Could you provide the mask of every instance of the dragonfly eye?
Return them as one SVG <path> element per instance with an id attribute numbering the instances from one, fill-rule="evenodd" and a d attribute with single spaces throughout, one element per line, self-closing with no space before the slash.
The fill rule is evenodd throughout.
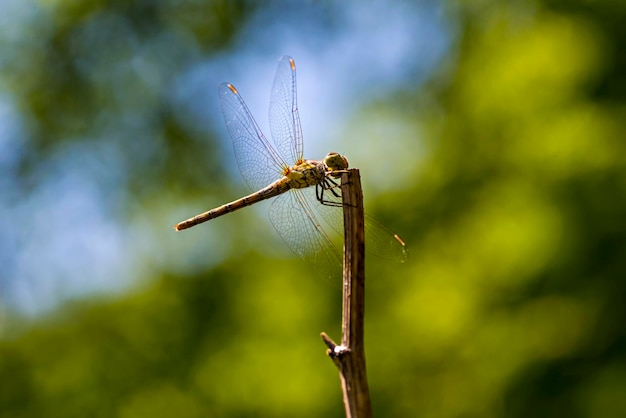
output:
<path id="1" fill-rule="evenodd" d="M 324 163 L 330 171 L 345 170 L 347 169 L 349 165 L 346 157 L 335 152 L 330 152 L 324 159 Z"/>

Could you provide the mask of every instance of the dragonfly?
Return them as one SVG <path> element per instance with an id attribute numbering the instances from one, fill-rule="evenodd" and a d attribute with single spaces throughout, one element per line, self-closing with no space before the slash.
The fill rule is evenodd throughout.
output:
<path id="1" fill-rule="evenodd" d="M 269 116 L 271 133 L 274 145 L 265 137 L 237 89 L 232 84 L 224 82 L 219 85 L 218 89 L 224 120 L 232 142 L 237 162 L 243 178 L 253 193 L 182 221 L 173 227 L 178 231 L 189 228 L 267 199 L 275 198 L 270 206 L 269 217 L 275 229 L 291 250 L 301 258 L 311 263 L 328 276 L 335 275 L 341 265 L 341 256 L 317 218 L 316 211 L 337 230 L 337 224 L 341 225 L 341 211 L 336 208 L 341 206 L 340 191 L 336 180 L 348 166 L 347 157 L 331 151 L 321 161 L 304 159 L 304 144 L 297 101 L 295 60 L 288 56 L 283 56 L 279 61 L 271 93 Z M 406 254 L 403 240 L 369 217 L 366 220 L 366 248 L 371 241 L 375 247 L 382 248 L 382 253 L 398 253 L 402 259 Z"/>

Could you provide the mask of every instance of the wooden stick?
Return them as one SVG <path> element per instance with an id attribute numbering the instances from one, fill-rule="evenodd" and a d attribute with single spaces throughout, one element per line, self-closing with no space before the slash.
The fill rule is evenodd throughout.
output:
<path id="1" fill-rule="evenodd" d="M 327 353 L 339 369 L 347 418 L 372 418 L 372 413 L 366 371 L 364 343 L 364 307 L 365 297 L 364 252 L 365 244 L 363 200 L 359 169 L 350 169 L 341 176 L 342 197 L 344 220 L 344 258 L 343 281 L 342 335 L 341 346 L 334 343 L 327 334 L 322 333 L 322 338 L 328 347 Z"/>

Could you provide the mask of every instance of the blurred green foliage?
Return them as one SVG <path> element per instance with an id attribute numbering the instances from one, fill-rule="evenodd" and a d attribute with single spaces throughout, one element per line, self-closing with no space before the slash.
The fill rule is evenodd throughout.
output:
<path id="1" fill-rule="evenodd" d="M 402 123 L 397 140 L 415 146 L 419 136 L 425 150 L 410 181 L 372 203 L 380 218 L 390 220 L 410 246 L 411 260 L 400 267 L 369 259 L 366 335 L 370 387 L 376 416 L 465 417 L 620 417 L 626 415 L 626 303 L 626 170 L 624 58 L 617 50 L 626 40 L 619 14 L 625 11 L 620 2 L 450 2 L 449 17 L 458 27 L 456 49 L 441 72 L 422 89 L 409 87 L 376 103 L 366 104 L 355 118 L 363 127 L 360 142 L 377 141 L 374 115 L 389 115 Z M 343 416 L 339 380 L 316 335 L 322 330 L 338 337 L 340 294 L 305 275 L 299 262 L 246 253 L 215 267 L 194 267 L 187 275 L 156 271 L 152 280 L 119 297 L 76 302 L 45 318 L 21 326 L 16 317 L 0 344 L 0 417 L 74 417 Z M 2 86 L 15 94 L 31 125 L 29 154 L 20 169 L 26 187 L 41 160 L 67 142 L 98 138 L 109 129 L 115 130 L 130 173 L 125 186 L 134 199 L 127 209 L 132 219 L 136 209 L 168 206 L 185 193 L 203 194 L 220 187 L 220 167 L 204 167 L 208 137 L 181 123 L 174 110 L 149 87 L 150 77 L 132 67 L 115 67 L 122 60 L 147 63 L 157 84 L 174 75 L 180 65 L 228 47 L 237 29 L 257 8 L 245 2 L 99 2 L 49 1 L 28 38 L 4 70 Z M 133 138 L 136 123 L 148 124 L 153 137 Z M 157 141 L 161 148 L 156 154 L 142 155 L 144 141 Z M 230 225 L 238 236 L 246 234 L 243 225 Z M 210 186 L 201 179 L 216 178 Z"/>

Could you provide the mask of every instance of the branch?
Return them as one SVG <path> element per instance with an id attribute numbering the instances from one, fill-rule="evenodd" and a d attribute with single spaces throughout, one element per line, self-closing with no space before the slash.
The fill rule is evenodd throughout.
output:
<path id="1" fill-rule="evenodd" d="M 364 304 L 365 300 L 364 249 L 365 245 L 363 201 L 359 169 L 349 169 L 341 177 L 342 198 L 344 219 L 344 258 L 343 281 L 342 338 L 340 346 L 333 342 L 327 334 L 322 333 L 322 338 L 328 347 L 327 353 L 339 369 L 347 418 L 372 418 L 372 413 L 366 372 L 364 342 Z"/>

